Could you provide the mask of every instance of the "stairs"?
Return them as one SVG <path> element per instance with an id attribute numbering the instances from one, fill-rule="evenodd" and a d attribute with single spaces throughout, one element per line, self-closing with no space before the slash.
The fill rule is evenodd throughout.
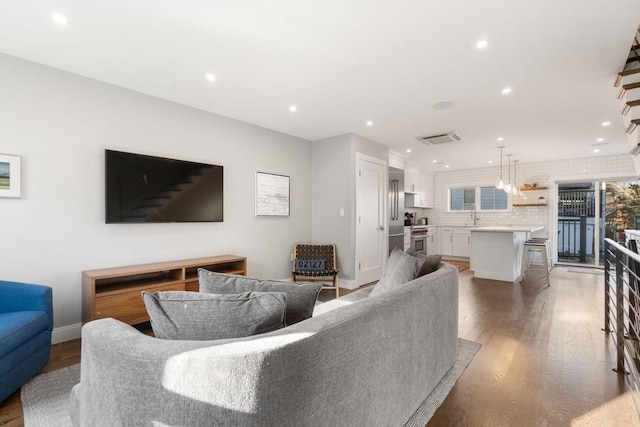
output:
<path id="1" fill-rule="evenodd" d="M 613 85 L 618 88 L 617 98 L 621 101 L 621 113 L 627 136 L 629 143 L 629 151 L 634 157 L 634 164 L 637 175 L 640 175 L 640 67 L 640 58 L 638 54 L 640 49 L 640 27 L 633 42 L 625 65 L 625 69 L 618 74 Z"/>

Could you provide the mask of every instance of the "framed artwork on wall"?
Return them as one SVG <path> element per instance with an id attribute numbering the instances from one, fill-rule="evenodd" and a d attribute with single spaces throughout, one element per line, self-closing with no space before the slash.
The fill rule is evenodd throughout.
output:
<path id="1" fill-rule="evenodd" d="M 21 156 L 0 154 L 0 197 L 8 197 L 19 198 L 21 195 Z"/>
<path id="2" fill-rule="evenodd" d="M 256 172 L 256 199 L 255 216 L 290 216 L 290 178 L 289 176 L 260 172 Z"/>

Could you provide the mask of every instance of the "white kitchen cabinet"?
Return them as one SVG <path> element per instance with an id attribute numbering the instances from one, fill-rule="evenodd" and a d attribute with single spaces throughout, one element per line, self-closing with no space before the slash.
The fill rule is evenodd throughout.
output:
<path id="1" fill-rule="evenodd" d="M 405 227 L 404 230 L 404 251 L 406 251 L 411 248 L 411 228 L 409 227 Z"/>
<path id="2" fill-rule="evenodd" d="M 470 231 L 465 227 L 453 227 L 452 234 L 452 243 L 453 247 L 452 254 L 453 256 L 466 257 L 470 257 L 470 249 L 471 245 L 470 240 Z"/>
<path id="3" fill-rule="evenodd" d="M 422 208 L 433 208 L 433 175 L 430 174 L 423 171 L 421 175 L 421 193 L 420 191 L 421 198 L 420 202 Z"/>
<path id="4" fill-rule="evenodd" d="M 449 256 L 453 255 L 453 246 L 452 231 L 452 227 L 439 227 L 440 235 L 440 254 L 443 255 L 449 255 Z"/>
<path id="5" fill-rule="evenodd" d="M 439 227 L 440 231 L 441 249 L 440 254 L 445 256 L 468 257 L 470 256 L 470 231 L 465 227 Z"/>
<path id="6" fill-rule="evenodd" d="M 411 193 L 407 193 L 407 186 L 405 180 L 405 207 L 412 208 L 433 208 L 433 176 L 425 171 L 418 170 L 419 177 L 417 178 L 420 185 L 416 187 L 413 183 L 410 188 L 417 188 L 417 192 Z M 405 172 L 405 178 L 406 176 L 406 170 Z"/>
<path id="7" fill-rule="evenodd" d="M 438 254 L 439 251 L 438 246 L 438 242 L 437 233 L 435 228 L 429 228 L 426 236 L 427 244 L 427 255 L 434 255 Z"/>
<path id="8" fill-rule="evenodd" d="M 419 168 L 405 164 L 404 175 L 404 189 L 405 193 L 420 193 L 420 172 Z"/>

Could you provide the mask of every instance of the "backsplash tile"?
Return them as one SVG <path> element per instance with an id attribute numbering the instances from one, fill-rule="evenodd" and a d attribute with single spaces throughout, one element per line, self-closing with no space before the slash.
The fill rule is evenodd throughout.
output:
<path id="1" fill-rule="evenodd" d="M 585 179 L 608 177 L 630 178 L 636 176 L 632 158 L 628 153 L 619 155 L 594 157 L 580 159 L 556 160 L 550 162 L 518 163 L 518 171 L 517 182 L 520 187 L 525 183 L 536 183 L 538 187 L 548 187 L 551 179 L 557 180 L 572 179 L 579 180 L 579 176 Z M 434 209 L 419 211 L 418 217 L 427 216 L 430 224 L 439 225 L 468 225 L 474 223 L 470 212 L 447 212 L 448 189 L 452 187 L 495 185 L 500 173 L 498 166 L 454 171 L 439 172 L 434 175 Z M 548 206 L 535 206 L 531 207 L 512 207 L 509 212 L 479 212 L 477 225 L 540 225 L 546 228 L 540 235 L 546 236 L 549 230 L 550 210 L 556 207 Z M 549 196 L 555 189 L 549 188 L 549 195 L 544 196 L 549 200 Z"/>

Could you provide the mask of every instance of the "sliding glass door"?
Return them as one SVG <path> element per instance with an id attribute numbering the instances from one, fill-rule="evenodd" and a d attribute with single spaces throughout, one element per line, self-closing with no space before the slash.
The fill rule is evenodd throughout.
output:
<path id="1" fill-rule="evenodd" d="M 597 182 L 569 182 L 567 183 L 559 183 L 557 192 L 558 208 L 557 216 L 558 220 L 557 258 L 559 263 L 595 266 L 598 253 L 597 233 L 599 221 L 599 193 L 597 189 Z"/>
<path id="2" fill-rule="evenodd" d="M 610 238 L 619 242 L 625 242 L 624 229 L 640 229 L 640 182 L 635 180 L 625 181 L 599 181 L 559 183 L 557 189 L 558 210 L 557 215 L 557 259 L 558 263 L 594 267 L 602 267 L 604 262 L 603 252 L 605 238 Z"/>

